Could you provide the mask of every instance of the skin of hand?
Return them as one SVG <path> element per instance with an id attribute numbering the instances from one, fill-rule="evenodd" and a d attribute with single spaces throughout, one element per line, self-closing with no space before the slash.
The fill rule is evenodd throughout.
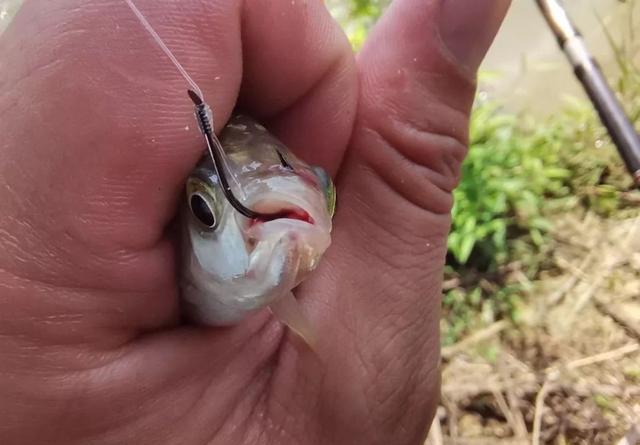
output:
<path id="1" fill-rule="evenodd" d="M 335 173 L 339 198 L 332 245 L 316 273 L 296 292 L 319 337 L 316 355 L 304 350 L 266 310 L 233 328 L 207 329 L 179 324 L 175 248 L 167 231 L 182 193 L 184 180 L 204 150 L 184 81 L 121 0 L 28 0 L 0 41 L 0 442 L 4 444 L 422 444 L 438 403 L 440 294 L 452 197 L 467 146 L 468 121 L 475 90 L 475 73 L 508 8 L 509 0 L 395 0 L 357 57 L 320 0 L 276 0 L 139 0 L 137 4 L 200 86 L 214 110 L 218 127 L 225 123 L 237 102 L 263 121 L 300 156 Z"/>

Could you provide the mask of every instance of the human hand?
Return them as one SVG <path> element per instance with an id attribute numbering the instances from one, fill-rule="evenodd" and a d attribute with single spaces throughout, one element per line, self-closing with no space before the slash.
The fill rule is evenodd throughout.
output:
<path id="1" fill-rule="evenodd" d="M 266 311 L 233 328 L 209 329 L 179 325 L 174 248 L 167 232 L 187 175 L 203 151 L 203 142 L 195 125 L 184 82 L 122 1 L 87 0 L 27 1 L 10 28 L 0 39 L 0 419 L 0 441 L 4 444 L 58 443 L 71 444 L 265 444 L 419 444 L 423 440 L 438 399 L 439 305 L 452 193 L 466 148 L 469 111 L 473 100 L 475 72 L 508 6 L 509 0 L 396 0 L 355 61 L 348 42 L 319 0 L 196 1 L 138 0 L 139 7 L 201 87 L 214 110 L 220 128 L 237 101 L 263 121 L 298 155 L 337 174 L 338 204 L 332 246 L 317 271 L 297 293 L 318 336 L 317 355 L 300 349 Z"/>

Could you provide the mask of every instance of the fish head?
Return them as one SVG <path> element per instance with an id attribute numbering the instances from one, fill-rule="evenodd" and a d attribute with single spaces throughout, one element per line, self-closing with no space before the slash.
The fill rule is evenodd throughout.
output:
<path id="1" fill-rule="evenodd" d="M 320 168 L 309 166 L 295 156 L 262 126 L 247 116 L 240 115 L 234 117 L 224 129 L 221 138 L 235 186 L 235 194 L 245 206 L 259 213 L 278 213 L 278 218 L 266 220 L 248 218 L 239 213 L 226 199 L 214 166 L 207 156 L 188 177 L 186 187 L 186 200 L 183 212 L 183 241 L 182 288 L 183 298 L 196 318 L 208 324 L 232 324 L 251 312 L 266 306 L 299 284 L 316 268 L 331 241 L 332 218 L 335 207 L 335 190 L 329 175 Z"/>

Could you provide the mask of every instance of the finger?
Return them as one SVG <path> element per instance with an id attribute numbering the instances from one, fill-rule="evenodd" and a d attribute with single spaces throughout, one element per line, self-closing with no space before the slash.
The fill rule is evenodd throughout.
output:
<path id="1" fill-rule="evenodd" d="M 130 285 L 134 275 L 145 285 L 166 266 L 135 255 L 153 249 L 161 238 L 165 222 L 171 217 L 181 182 L 202 151 L 202 142 L 192 118 L 193 109 L 186 96 L 186 83 L 152 40 L 123 1 L 63 1 L 59 2 L 27 1 L 0 42 L 1 59 L 7 62 L 0 84 L 2 90 L 0 130 L 5 137 L 2 153 L 2 181 L 11 187 L 2 189 L 3 212 L 1 226 L 19 241 L 9 245 L 5 236 L 0 239 L 8 249 L 2 257 L 2 267 L 28 278 L 69 285 Z M 238 90 L 241 73 L 241 55 L 237 29 L 228 37 L 205 23 L 217 14 L 238 16 L 237 6 L 222 1 L 213 11 L 204 11 L 197 2 L 162 2 L 140 1 L 139 6 L 204 90 L 212 104 L 222 119 L 229 113 Z M 130 267 L 130 276 L 122 275 L 123 262 Z M 27 244 L 39 245 L 40 249 L 26 249 Z M 12 259 L 22 255 L 20 264 Z M 53 255 L 58 261 L 47 261 Z"/>
<path id="2" fill-rule="evenodd" d="M 496 32 L 508 5 L 507 0 L 486 0 L 470 2 L 465 0 L 397 0 L 376 27 L 358 59 L 361 83 L 361 96 L 352 143 L 338 180 L 339 204 L 332 247 L 320 272 L 305 288 L 310 297 L 306 301 L 311 314 L 323 335 L 319 348 L 332 360 L 323 393 L 333 394 L 331 404 L 352 408 L 334 415 L 350 419 L 344 433 L 361 434 L 362 443 L 419 443 L 437 403 L 440 292 L 452 201 L 451 192 L 457 182 L 460 164 L 466 151 L 468 119 L 475 89 L 475 71 Z M 383 426 L 384 433 L 373 438 L 366 435 L 368 422 Z M 331 419 L 333 414 L 328 403 L 322 412 Z"/>
<path id="3" fill-rule="evenodd" d="M 309 163 L 322 166 L 332 174 L 336 172 L 342 158 L 342 152 L 350 137 L 356 109 L 358 90 L 354 56 L 348 40 L 321 1 L 286 1 L 287 8 L 273 8 L 273 0 L 254 0 L 244 4 L 247 9 L 260 9 L 262 14 L 248 14 L 244 23 L 246 31 L 243 35 L 243 51 L 249 56 L 245 61 L 241 103 L 254 111 L 256 115 L 267 119 L 271 130 L 281 137 L 286 144 Z M 292 89 L 292 79 L 310 88 L 305 91 Z M 282 29 L 283 21 L 288 24 Z M 279 28 L 277 34 L 271 31 Z"/>
<path id="4" fill-rule="evenodd" d="M 115 311 L 95 310 L 107 319 L 127 320 L 127 326 L 156 325 L 176 314 L 173 254 L 164 240 L 165 225 L 173 216 L 185 177 L 203 152 L 203 142 L 194 122 L 193 109 L 186 95 L 186 83 L 141 26 L 123 1 L 28 1 L 0 41 L 0 132 L 3 136 L 0 171 L 0 268 L 22 288 L 28 281 L 39 281 L 47 286 L 40 298 L 55 288 L 103 289 L 99 303 L 118 307 Z M 310 29 L 295 26 L 300 14 L 308 14 L 311 23 L 318 14 L 326 24 L 325 10 L 305 5 L 295 14 L 289 14 L 292 2 L 265 3 L 243 8 L 241 2 L 162 1 L 138 0 L 138 6 L 200 86 L 214 110 L 218 128 L 228 117 L 239 93 L 243 75 L 256 86 L 246 98 L 250 106 L 281 123 L 284 137 L 288 127 L 300 132 L 312 120 L 294 105 L 308 100 L 308 109 L 330 110 L 336 92 L 325 86 L 336 79 L 314 73 L 331 71 L 330 66 L 354 64 L 340 53 L 340 38 L 315 34 L 326 28 Z M 269 52 L 275 52 L 280 31 L 288 34 L 282 42 L 298 45 L 287 61 L 307 73 L 299 78 L 290 70 L 266 70 L 252 60 L 261 55 L 258 43 L 263 39 Z M 256 17 L 283 17 L 277 26 L 265 28 Z M 258 70 L 272 73 L 270 79 L 258 85 Z M 73 299 L 78 310 L 88 306 L 86 299 Z M 270 96 L 283 99 L 269 108 Z M 327 146 L 340 158 L 341 147 Z M 295 117 L 289 117 L 283 106 L 294 110 Z M 243 56 L 243 38 L 250 42 Z M 52 308 L 37 306 L 45 313 Z"/>
<path id="5" fill-rule="evenodd" d="M 0 40 L 0 207 L 0 349 L 8 359 L 0 365 L 1 375 L 30 377 L 0 391 L 11 408 L 3 437 L 29 438 L 23 419 L 32 419 L 28 429 L 88 442 L 104 440 L 119 443 L 142 436 L 158 443 L 176 437 L 195 443 L 227 434 L 233 437 L 223 442 L 240 443 L 247 413 L 263 399 L 271 370 L 270 362 L 279 344 L 281 327 L 263 318 L 230 330 L 212 331 L 182 329 L 135 337 L 172 321 L 176 310 L 173 254 L 164 242 L 163 229 L 172 216 L 186 176 L 204 149 L 182 80 L 121 1 L 31 0 Z M 260 7 L 242 9 L 241 2 L 137 0 L 139 7 L 199 85 L 213 108 L 218 128 L 226 120 L 240 91 L 243 74 L 250 83 L 254 55 L 261 51 L 257 43 L 243 56 L 241 40 L 272 43 L 281 30 L 299 29 L 288 37 L 299 46 L 289 61 L 303 71 L 308 63 L 316 64 L 303 78 L 283 69 L 278 85 L 265 84 L 245 96 L 248 106 L 273 119 L 285 139 L 312 121 L 302 108 L 332 111 L 334 75 L 313 75 L 314 68 L 329 74 L 333 65 L 353 70 L 353 61 L 321 40 L 340 42 L 338 38 L 316 35 L 294 25 L 300 15 L 286 15 L 272 28 L 259 27 L 260 20 L 250 19 L 288 11 L 291 1 L 265 3 Z M 284 99 L 271 109 L 259 100 L 264 91 Z M 343 147 L 315 145 L 335 152 L 339 159 Z M 309 22 L 323 11 L 309 7 Z M 104 406 L 118 407 L 105 416 Z M 316 116 L 325 123 L 324 111 Z"/>

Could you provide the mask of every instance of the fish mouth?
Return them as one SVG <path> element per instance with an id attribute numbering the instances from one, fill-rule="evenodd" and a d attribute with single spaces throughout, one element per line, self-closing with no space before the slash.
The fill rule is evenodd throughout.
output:
<path id="1" fill-rule="evenodd" d="M 307 202 L 303 197 L 278 194 L 277 196 L 263 196 L 251 203 L 251 207 L 256 211 L 281 214 L 278 218 L 267 220 L 249 220 L 246 224 L 245 234 L 248 248 L 252 257 L 264 245 L 269 245 L 277 242 L 285 237 L 291 241 L 295 240 L 295 246 L 301 256 L 299 265 L 301 270 L 306 271 L 314 269 L 320 258 L 331 242 L 330 233 L 331 220 L 323 215 L 322 208 L 313 206 L 313 202 Z"/>
<path id="2" fill-rule="evenodd" d="M 278 220 L 284 220 L 299 221 L 306 224 L 315 225 L 316 221 L 310 212 L 306 210 L 301 206 L 293 202 L 280 199 L 276 200 L 270 199 L 264 199 L 254 202 L 251 208 L 256 212 L 272 215 L 269 219 L 254 218 L 249 221 L 250 228 L 260 224 L 263 224 Z"/>

